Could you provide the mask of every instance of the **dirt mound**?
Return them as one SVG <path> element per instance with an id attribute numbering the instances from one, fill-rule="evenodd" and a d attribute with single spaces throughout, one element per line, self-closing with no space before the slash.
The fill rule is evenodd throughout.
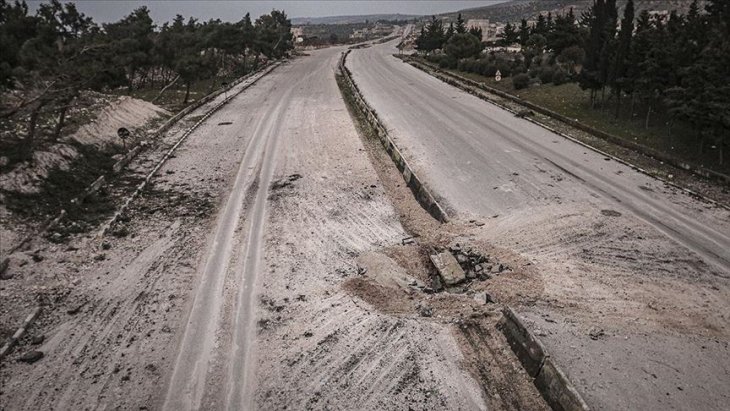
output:
<path id="1" fill-rule="evenodd" d="M 20 163 L 10 171 L 0 175 L 0 191 L 7 191 L 27 194 L 40 192 L 41 183 L 46 179 L 51 171 L 57 169 L 67 171 L 72 163 L 79 155 L 78 144 L 92 146 L 102 151 L 106 151 L 113 146 L 121 144 L 116 132 L 121 126 L 132 130 L 132 140 L 139 140 L 145 136 L 144 127 L 162 116 L 169 115 L 167 111 L 151 103 L 141 100 L 124 96 L 113 100 L 104 106 L 95 118 L 88 123 L 83 125 L 74 133 L 64 138 L 58 143 L 38 150 L 33 153 L 33 161 Z"/>
<path id="2" fill-rule="evenodd" d="M 37 151 L 33 153 L 33 161 L 21 163 L 10 171 L 0 175 L 0 190 L 17 192 L 26 194 L 31 193 L 38 193 L 40 190 L 40 183 L 46 178 L 52 169 L 68 170 L 70 164 L 78 155 L 78 151 L 73 147 L 67 144 L 56 144 L 46 149 Z"/>
<path id="3" fill-rule="evenodd" d="M 106 106 L 96 118 L 85 125 L 81 126 L 77 132 L 69 136 L 67 140 L 77 142 L 81 144 L 92 144 L 100 148 L 106 146 L 121 143 L 116 131 L 122 127 L 132 130 L 140 128 L 149 122 L 161 116 L 170 115 L 167 111 L 149 102 L 135 98 L 123 96 L 111 104 Z"/>

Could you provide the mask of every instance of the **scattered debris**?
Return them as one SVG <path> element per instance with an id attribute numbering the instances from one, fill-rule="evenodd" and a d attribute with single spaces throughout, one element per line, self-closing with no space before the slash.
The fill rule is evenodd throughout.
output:
<path id="1" fill-rule="evenodd" d="M 80 311 L 86 304 L 86 302 L 83 303 L 71 309 L 67 310 L 67 314 L 72 315 L 74 315 L 80 312 Z"/>
<path id="2" fill-rule="evenodd" d="M 524 118 L 528 116 L 534 116 L 535 114 L 532 110 L 524 109 L 525 110 L 521 110 L 516 113 L 515 112 L 515 117 L 522 118 Z"/>
<path id="3" fill-rule="evenodd" d="M 10 262 L 9 258 L 4 258 L 0 264 L 0 279 L 4 280 L 9 279 L 10 279 L 14 276 L 10 273 L 8 273 L 9 262 Z"/>
<path id="4" fill-rule="evenodd" d="M 292 186 L 292 182 L 296 181 L 304 177 L 300 174 L 295 173 L 291 175 L 284 179 L 275 180 L 271 185 L 271 190 L 276 190 Z"/>
<path id="5" fill-rule="evenodd" d="M 477 251 L 470 247 L 466 247 L 458 243 L 450 245 L 449 249 L 456 258 L 462 268 L 466 273 L 466 277 L 470 279 L 477 278 L 482 281 L 490 279 L 492 274 L 498 274 L 510 270 L 510 268 L 496 261 L 488 256 L 483 255 Z"/>
<path id="6" fill-rule="evenodd" d="M 603 329 L 599 329 L 593 328 L 589 331 L 589 337 L 593 340 L 597 340 L 606 335 Z"/>
<path id="7" fill-rule="evenodd" d="M 415 239 L 419 236 L 410 236 L 412 237 L 407 237 L 402 239 L 402 245 L 416 244 L 416 240 Z"/>
<path id="8" fill-rule="evenodd" d="M 619 217 L 623 215 L 619 212 L 613 210 L 607 209 L 603 209 L 605 210 L 601 210 L 601 214 L 603 214 L 604 216 L 615 217 Z"/>
<path id="9" fill-rule="evenodd" d="M 31 338 L 30 343 L 32 345 L 39 345 L 43 343 L 45 339 L 45 336 L 43 335 L 36 335 Z"/>
<path id="10" fill-rule="evenodd" d="M 31 364 L 36 362 L 43 358 L 44 354 L 42 351 L 33 350 L 23 354 L 20 358 L 19 356 L 18 361 L 27 363 Z"/>

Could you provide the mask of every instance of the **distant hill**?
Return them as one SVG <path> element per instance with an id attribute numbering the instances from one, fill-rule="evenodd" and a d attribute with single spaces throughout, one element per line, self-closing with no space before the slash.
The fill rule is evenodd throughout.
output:
<path id="1" fill-rule="evenodd" d="M 581 12 L 593 5 L 593 0 L 511 0 L 507 2 L 483 7 L 461 10 L 464 19 L 488 19 L 494 22 L 515 22 L 524 18 L 529 20 L 534 19 L 541 13 L 546 14 L 550 11 L 554 14 L 561 14 L 566 12 L 572 7 L 576 16 L 580 16 Z M 687 12 L 693 0 L 635 0 L 636 13 L 637 17 L 642 10 L 656 10 L 660 11 L 677 9 L 682 15 Z M 440 17 L 450 20 L 456 18 L 458 12 L 440 14 Z M 620 13 L 627 0 L 617 0 Z M 700 4 L 703 8 L 705 0 L 700 0 Z"/>
<path id="2" fill-rule="evenodd" d="M 373 22 L 381 20 L 389 21 L 404 20 L 411 20 L 415 18 L 419 18 L 422 16 L 398 14 L 375 14 L 371 15 L 338 16 L 320 17 L 300 17 L 292 18 L 291 21 L 292 25 L 319 24 L 350 24 L 363 23 L 366 21 Z"/>

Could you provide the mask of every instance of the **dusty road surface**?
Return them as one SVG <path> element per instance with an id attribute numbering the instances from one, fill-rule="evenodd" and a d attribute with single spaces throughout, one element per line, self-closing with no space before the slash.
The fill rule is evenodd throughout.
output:
<path id="1" fill-rule="evenodd" d="M 363 408 L 393 407 L 401 401 L 397 396 L 427 399 L 426 404 L 442 401 L 455 407 L 479 408 L 483 403 L 478 385 L 459 367 L 460 353 L 448 330 L 418 330 L 421 325 L 385 316 L 371 315 L 339 285 L 350 276 L 359 276 L 354 256 L 398 243 L 406 237 L 363 149 L 333 77 L 339 51 L 333 48 L 293 62 L 262 82 L 255 95 L 250 93 L 241 98 L 254 104 L 243 110 L 231 106 L 216 116 L 222 120 L 229 119 L 245 138 L 243 156 L 233 181 L 231 193 L 222 208 L 205 257 L 200 280 L 172 371 L 163 409 L 197 409 Z M 425 395 L 433 386 L 454 389 L 455 395 Z M 432 333 L 443 340 L 430 343 L 421 342 L 422 335 Z M 252 118 L 250 123 L 236 127 L 241 115 Z"/>
<path id="2" fill-rule="evenodd" d="M 730 366 L 730 212 L 694 199 L 656 180 L 609 159 L 446 84 L 392 57 L 395 42 L 352 51 L 347 63 L 366 100 L 373 106 L 418 174 L 458 220 L 478 219 L 487 222 L 480 237 L 497 246 L 531 259 L 545 288 L 539 295 L 526 296 L 518 289 L 513 290 L 519 309 L 571 377 L 590 405 L 598 409 L 725 409 L 730 398 L 727 386 Z"/>
<path id="3" fill-rule="evenodd" d="M 489 409 L 547 409 L 499 333 L 493 329 L 499 307 L 474 298 L 474 291 L 460 294 L 427 294 L 417 284 L 428 279 L 428 255 L 416 244 L 401 244 L 409 236 L 400 221 L 412 223 L 421 213 L 390 161 L 377 160 L 378 151 L 359 135 L 335 82 L 335 70 L 341 49 L 326 49 L 289 61 L 261 79 L 202 124 L 152 179 L 151 184 L 101 244 L 86 234 L 71 235 L 66 244 L 35 243 L 32 250 L 13 256 L 12 277 L 0 290 L 18 311 L 38 300 L 44 312 L 2 367 L 2 404 L 6 409 Z M 206 111 L 202 107 L 166 137 L 164 144 L 137 159 L 124 179 L 137 183 L 181 133 Z M 45 354 L 35 363 L 17 361 L 32 349 Z M 110 187 L 104 196 L 128 193 L 121 187 Z"/>

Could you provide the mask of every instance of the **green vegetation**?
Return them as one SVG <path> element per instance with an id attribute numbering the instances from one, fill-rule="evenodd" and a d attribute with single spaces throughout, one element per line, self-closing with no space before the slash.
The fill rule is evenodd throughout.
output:
<path id="1" fill-rule="evenodd" d="M 26 123 L 24 129 L 3 130 L 4 146 L 21 147 L 25 158 L 32 158 L 31 154 L 41 144 L 56 141 L 67 124 L 66 117 L 83 91 L 92 90 L 128 94 L 154 101 L 159 99 L 166 107 L 176 109 L 187 104 L 190 99 L 211 91 L 222 83 L 256 68 L 265 59 L 277 59 L 286 56 L 293 47 L 290 22 L 285 13 L 275 10 L 253 22 L 247 13 L 238 23 L 226 23 L 216 19 L 201 23 L 192 17 L 186 21 L 180 14 L 170 23 L 157 27 L 150 16 L 149 10 L 143 6 L 117 22 L 99 25 L 76 9 L 75 5 L 54 0 L 40 5 L 36 15 L 31 15 L 25 2 L 0 0 L 0 47 L 3 51 L 0 63 L 0 116 L 5 124 Z"/>
<path id="2" fill-rule="evenodd" d="M 627 0 L 620 20 L 616 0 L 594 0 L 593 5 L 577 19 L 572 10 L 564 15 L 540 15 L 533 26 L 523 19 L 519 25 L 508 24 L 500 39 L 488 53 L 474 53 L 469 56 L 448 46 L 449 31 L 444 31 L 442 23 L 434 17 L 422 30 L 417 46 L 426 59 L 446 69 L 454 69 L 479 76 L 492 77 L 499 71 L 503 77 L 515 76 L 511 82 L 499 83 L 502 88 L 511 83 L 511 91 L 520 90 L 525 94 L 539 88 L 529 100 L 619 136 L 623 136 L 698 164 L 726 172 L 728 168 L 724 156 L 730 141 L 730 10 L 730 1 L 706 0 L 704 13 L 696 0 L 692 2 L 685 16 L 673 11 L 667 15 L 650 13 L 644 9 L 637 19 L 634 12 L 634 0 Z M 519 45 L 518 52 L 506 51 L 505 46 Z"/>

